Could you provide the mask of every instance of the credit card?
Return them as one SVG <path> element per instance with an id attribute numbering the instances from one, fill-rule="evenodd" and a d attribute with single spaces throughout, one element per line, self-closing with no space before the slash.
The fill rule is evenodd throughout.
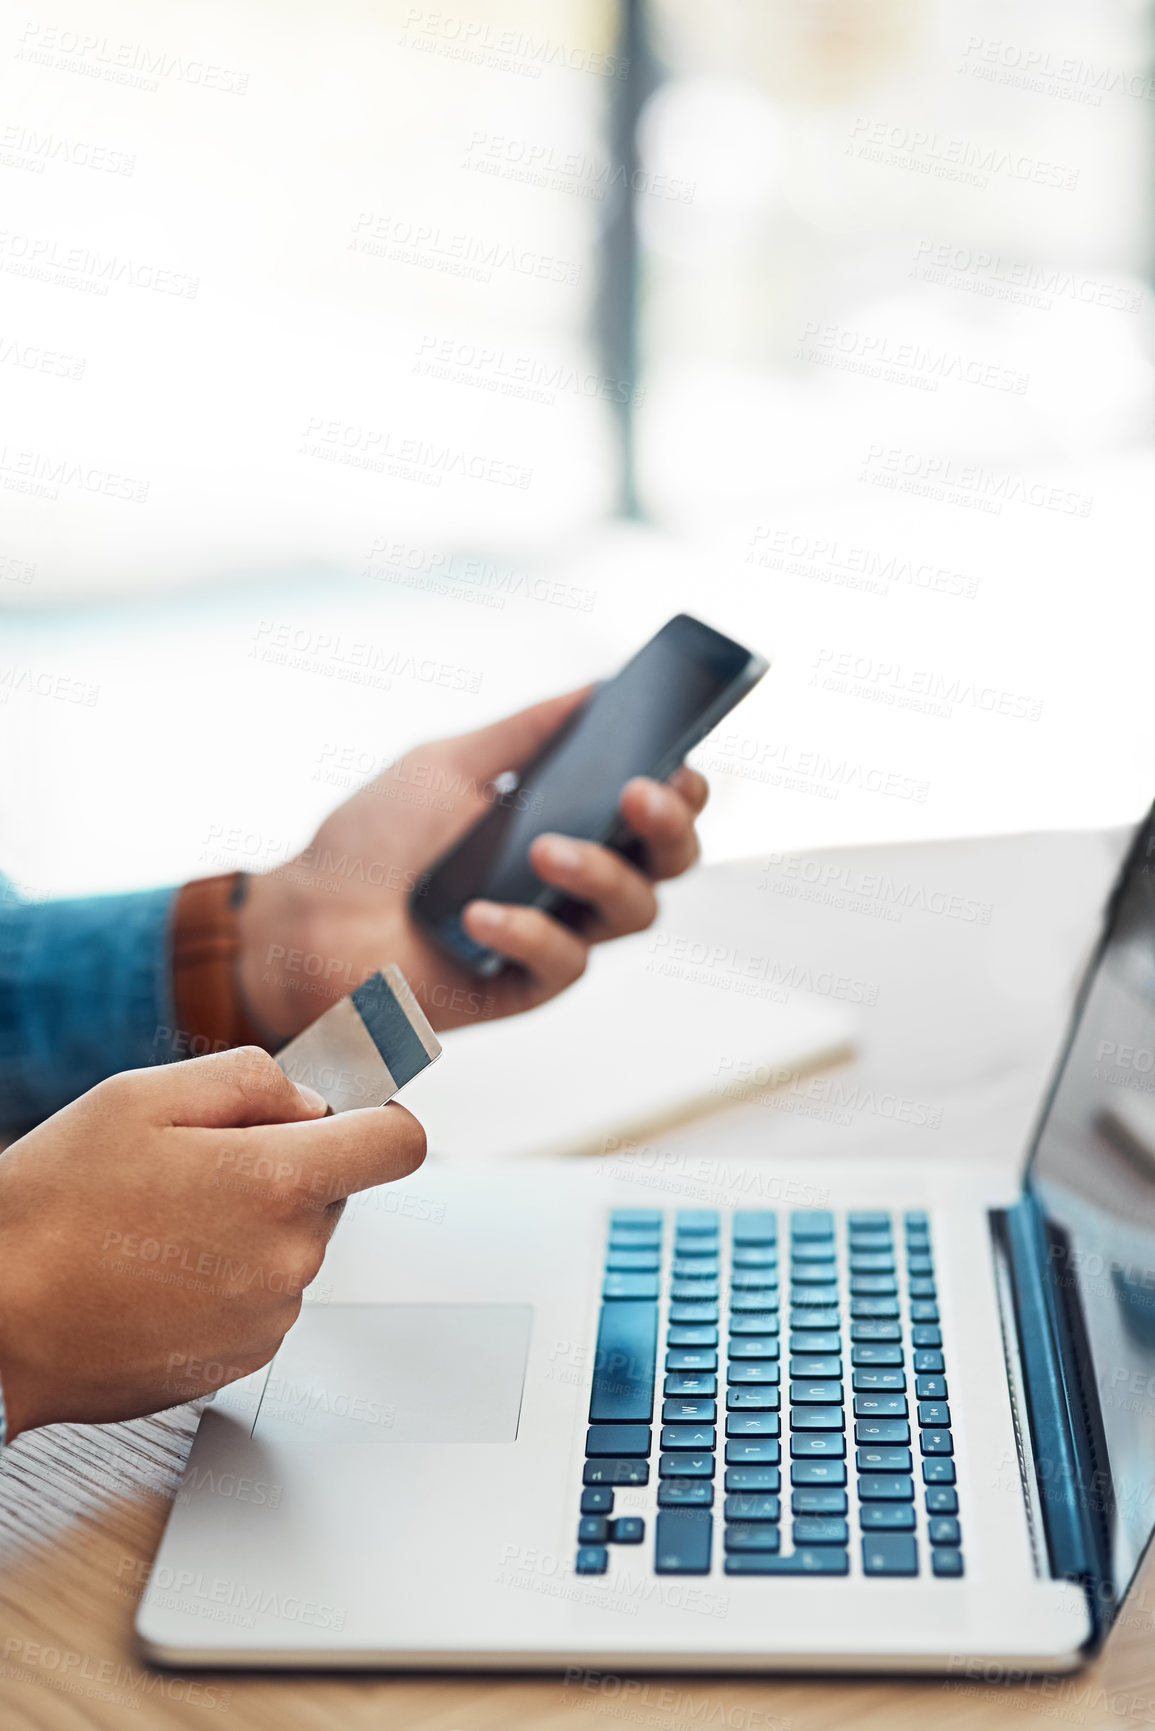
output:
<path id="1" fill-rule="evenodd" d="M 310 1086 L 326 1100 L 332 1112 L 383 1105 L 441 1054 L 442 1047 L 399 968 L 392 965 L 372 975 L 350 995 L 339 1001 L 276 1054 L 277 1063 L 292 1081 Z"/>

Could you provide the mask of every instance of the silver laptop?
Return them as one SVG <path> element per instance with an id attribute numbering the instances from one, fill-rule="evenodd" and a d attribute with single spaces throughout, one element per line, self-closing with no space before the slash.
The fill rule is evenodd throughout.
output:
<path id="1" fill-rule="evenodd" d="M 408 1181 L 355 1199 L 299 1319 L 270 1368 L 226 1389 L 205 1412 L 137 1620 L 148 1657 L 186 1666 L 683 1669 L 761 1672 L 836 1668 L 1016 1674 L 1075 1669 L 1106 1637 L 1155 1525 L 1155 830 L 1148 822 L 1123 869 L 1022 1181 L 981 1163 L 767 1162 L 753 1141 L 742 1160 L 655 1167 L 639 1156 L 471 1169 L 429 1163 Z"/>

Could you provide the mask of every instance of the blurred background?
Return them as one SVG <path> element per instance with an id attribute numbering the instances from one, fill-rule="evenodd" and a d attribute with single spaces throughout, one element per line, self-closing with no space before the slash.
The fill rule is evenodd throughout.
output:
<path id="1" fill-rule="evenodd" d="M 0 860 L 29 895 L 132 887 L 284 858 L 344 794 L 416 739 L 469 727 L 616 666 L 671 613 L 689 609 L 774 658 L 770 677 L 697 755 L 716 789 L 702 830 L 710 858 L 842 842 L 1130 821 L 1155 792 L 1155 723 L 1151 722 L 1152 236 L 1155 73 L 1149 0 L 618 0 L 475 0 L 450 11 L 386 0 L 168 0 L 55 0 L 11 9 L 0 40 Z"/>

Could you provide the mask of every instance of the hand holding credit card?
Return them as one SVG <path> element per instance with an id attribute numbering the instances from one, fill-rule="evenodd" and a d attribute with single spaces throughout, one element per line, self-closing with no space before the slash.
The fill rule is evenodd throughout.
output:
<path id="1" fill-rule="evenodd" d="M 293 1082 L 311 1087 L 325 1099 L 331 1113 L 385 1104 L 396 1092 L 440 1055 L 442 1047 L 399 968 L 391 965 L 373 975 L 348 996 L 339 1001 L 276 1054 L 277 1064 Z"/>

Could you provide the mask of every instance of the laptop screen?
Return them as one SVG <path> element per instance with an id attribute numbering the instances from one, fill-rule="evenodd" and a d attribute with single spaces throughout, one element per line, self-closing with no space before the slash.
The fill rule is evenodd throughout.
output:
<path id="1" fill-rule="evenodd" d="M 1155 1524 L 1155 819 L 1150 819 L 1139 834 L 1115 890 L 1100 952 L 1082 987 L 1067 1046 L 1036 1139 L 1028 1180 L 1051 1222 L 1067 1237 L 1060 1278 L 1072 1284 L 1081 1310 L 1099 1399 L 1111 1484 L 1087 1488 L 1108 1518 L 1115 1590 L 1125 1589 Z"/>

